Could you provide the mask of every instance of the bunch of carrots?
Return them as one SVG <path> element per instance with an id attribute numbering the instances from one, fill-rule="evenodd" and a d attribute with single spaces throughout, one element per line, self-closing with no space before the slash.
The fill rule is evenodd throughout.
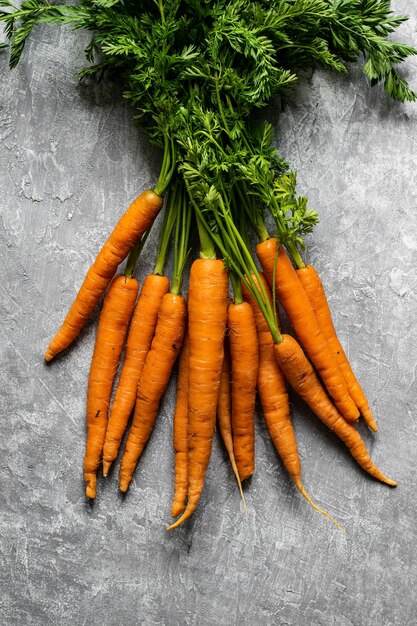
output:
<path id="1" fill-rule="evenodd" d="M 264 122 L 253 124 L 252 111 L 269 103 L 273 94 L 283 94 L 296 82 L 295 70 L 320 64 L 337 71 L 345 71 L 344 61 L 354 61 L 362 51 L 368 57 L 363 69 L 373 82 L 384 81 L 386 92 L 402 101 L 416 98 L 394 66 L 416 50 L 385 39 L 404 18 L 393 16 L 386 0 L 332 2 L 325 0 L 281 0 L 247 3 L 237 0 L 164 0 L 136 3 L 119 0 L 84 0 L 78 5 L 51 5 L 45 0 L 25 0 L 18 9 L 5 0 L 0 15 L 11 42 L 11 66 L 19 60 L 25 41 L 36 23 L 68 24 L 94 32 L 87 51 L 90 60 L 100 52 L 100 62 L 81 71 L 82 78 L 115 71 L 125 80 L 126 96 L 136 107 L 140 124 L 164 151 L 156 188 L 143 192 L 128 208 L 97 255 L 63 323 L 44 354 L 47 363 L 69 347 L 103 298 L 88 382 L 87 399 L 87 434 L 84 471 L 87 498 L 96 498 L 98 470 L 107 476 L 128 430 L 120 466 L 119 487 L 126 493 L 156 420 L 160 404 L 178 358 L 176 406 L 173 418 L 175 472 L 171 530 L 193 515 L 202 494 L 217 421 L 244 504 L 243 484 L 255 471 L 254 421 L 255 401 L 258 394 L 271 439 L 297 489 L 311 505 L 336 523 L 330 515 L 315 504 L 305 489 L 289 404 L 288 385 L 306 402 L 319 419 L 343 441 L 358 464 L 370 475 L 389 486 L 397 485 L 375 466 L 355 425 L 361 416 L 372 431 L 378 430 L 368 402 L 337 337 L 319 273 L 303 261 L 304 239 L 317 222 L 317 215 L 296 192 L 296 178 L 274 148 L 271 126 Z M 151 227 L 162 210 L 164 214 L 154 272 L 145 278 L 141 288 L 134 274 Z M 183 294 L 183 274 L 190 259 L 192 234 L 198 234 L 199 256 L 191 264 L 187 294 Z M 285 311 L 295 336 L 281 332 L 279 306 Z M 171 281 L 165 273 L 166 257 L 173 243 L 174 265 Z M 258 238 L 254 256 L 250 237 Z M 267 223 L 275 225 L 273 237 Z"/>
<path id="2" fill-rule="evenodd" d="M 371 430 L 377 430 L 369 405 L 338 340 L 320 278 L 312 266 L 295 269 L 283 247 L 273 236 L 258 244 L 256 251 L 263 273 L 253 265 L 253 273 L 234 285 L 234 299 L 229 299 L 229 272 L 223 260 L 215 258 L 207 242 L 199 258 L 192 263 L 187 298 L 181 295 L 182 276 L 188 253 L 188 241 L 192 216 L 183 186 L 177 182 L 168 198 L 155 272 L 145 278 L 138 298 L 139 285 L 133 274 L 133 268 L 153 221 L 163 206 L 162 198 L 152 190 L 142 193 L 131 205 L 119 221 L 91 267 L 63 324 L 47 348 L 45 359 L 50 362 L 75 339 L 104 293 L 103 303 L 89 377 L 87 399 L 87 436 L 84 470 L 87 497 L 95 498 L 98 471 L 101 465 L 105 477 L 116 458 L 132 411 L 133 417 L 121 461 L 119 483 L 122 492 L 127 492 L 139 459 L 152 431 L 175 361 L 179 358 L 176 406 L 174 416 L 175 480 L 172 515 L 181 517 L 168 528 L 177 527 L 193 513 L 202 493 L 217 417 L 220 431 L 243 498 L 241 483 L 254 473 L 254 420 L 255 398 L 258 391 L 269 433 L 286 469 L 299 490 L 315 508 L 302 483 L 301 466 L 291 419 L 286 381 L 303 398 L 318 417 L 344 441 L 352 455 L 365 471 L 388 486 L 397 485 L 376 467 L 354 425 L 361 413 Z M 268 324 L 269 314 L 278 319 L 273 292 L 285 311 L 299 340 L 279 332 L 279 324 Z M 163 273 L 169 238 L 173 230 L 175 234 L 174 276 L 171 283 Z M 111 405 L 112 388 L 124 348 L 125 352 L 118 384 Z M 125 272 L 114 277 L 119 265 L 130 253 Z"/>

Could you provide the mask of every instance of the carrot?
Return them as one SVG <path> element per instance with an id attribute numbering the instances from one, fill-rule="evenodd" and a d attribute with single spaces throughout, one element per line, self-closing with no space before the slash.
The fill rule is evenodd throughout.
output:
<path id="1" fill-rule="evenodd" d="M 385 476 L 373 463 L 359 434 L 353 426 L 345 421 L 341 415 L 328 398 L 304 352 L 295 339 L 288 335 L 282 335 L 282 341 L 274 345 L 275 358 L 293 389 L 303 398 L 318 417 L 327 426 L 345 443 L 351 454 L 363 469 L 378 480 L 391 486 L 396 486 L 395 482 Z"/>
<path id="2" fill-rule="evenodd" d="M 146 358 L 139 384 L 137 398 L 133 420 L 128 436 L 120 467 L 120 488 L 122 492 L 126 492 L 132 479 L 136 465 L 152 431 L 157 415 L 159 404 L 168 384 L 173 365 L 181 349 L 185 333 L 186 317 L 186 304 L 183 296 L 171 293 L 166 293 L 162 300 L 158 315 L 158 319 L 152 344 Z"/>
<path id="3" fill-rule="evenodd" d="M 267 323 L 257 303 L 244 284 L 243 293 L 244 298 L 253 308 L 257 328 L 259 348 L 259 365 L 257 385 L 260 400 L 269 434 L 274 446 L 296 487 L 311 505 L 315 509 L 327 517 L 340 528 L 339 524 L 325 511 L 316 505 L 305 490 L 301 477 L 301 466 L 295 434 L 290 415 L 289 398 L 286 385 L 285 376 L 276 361 L 274 353 L 274 342 Z M 272 293 L 264 275 L 260 272 L 259 276 L 272 307 Z"/>
<path id="4" fill-rule="evenodd" d="M 258 341 L 254 316 L 251 306 L 246 302 L 230 303 L 228 310 L 228 327 L 231 358 L 232 380 L 232 417 L 233 447 L 240 478 L 242 482 L 252 475 L 254 470 L 254 416 L 258 367 Z"/>
<path id="5" fill-rule="evenodd" d="M 209 258 L 195 260 L 191 267 L 188 299 L 190 348 L 189 369 L 189 419 L 188 500 L 185 512 L 168 530 L 177 527 L 190 517 L 195 510 L 203 489 L 205 475 L 211 452 L 217 404 L 224 350 L 223 346 L 227 314 L 228 276 L 223 261 Z"/>
<path id="6" fill-rule="evenodd" d="M 340 343 L 335 330 L 330 310 L 324 289 L 320 278 L 315 269 L 310 265 L 297 270 L 297 274 L 306 292 L 314 311 L 321 330 L 326 339 L 331 352 L 335 355 L 338 365 L 345 379 L 350 395 L 363 416 L 366 423 L 375 433 L 378 428 L 374 419 L 365 395 L 359 383 L 356 378 L 341 344 Z"/>
<path id="7" fill-rule="evenodd" d="M 275 279 L 277 295 L 300 341 L 318 372 L 324 384 L 340 412 L 347 421 L 357 421 L 359 414 L 358 409 L 349 394 L 346 383 L 338 366 L 334 355 L 330 350 L 317 322 L 313 309 L 287 254 L 282 246 L 277 251 L 277 242 L 275 238 L 271 238 L 257 245 L 256 251 L 265 275 L 270 285 L 273 283 L 274 267 L 276 263 Z"/>
<path id="8" fill-rule="evenodd" d="M 86 494 L 88 498 L 94 498 L 96 494 L 96 475 L 101 459 L 107 423 L 108 412 L 112 387 L 122 350 L 128 326 L 138 292 L 138 280 L 120 274 L 112 282 L 105 296 L 99 321 L 95 345 L 88 381 L 87 406 L 87 427 L 88 431 L 84 464 L 84 477 L 86 485 Z"/>
<path id="9" fill-rule="evenodd" d="M 175 483 L 174 496 L 171 511 L 173 517 L 176 517 L 184 511 L 188 488 L 188 474 L 187 470 L 188 460 L 188 381 L 189 359 L 189 337 L 187 333 L 180 356 L 177 383 L 176 403 L 174 415 L 174 431 L 173 435 L 175 455 Z"/>
<path id="10" fill-rule="evenodd" d="M 220 433 L 228 455 L 234 474 L 236 478 L 245 510 L 247 512 L 246 504 L 242 488 L 241 481 L 234 453 L 233 445 L 232 426 L 231 403 L 231 368 L 229 352 L 225 344 L 224 358 L 220 382 L 217 411 Z"/>
<path id="11" fill-rule="evenodd" d="M 105 438 L 103 453 L 103 475 L 107 476 L 110 467 L 117 456 L 121 441 L 125 432 L 129 417 L 134 407 L 137 394 L 137 389 L 141 374 L 154 335 L 159 309 L 162 299 L 169 289 L 169 279 L 164 275 L 150 274 L 145 279 L 135 309 L 130 326 L 126 346 L 125 358 L 111 410 Z"/>
<path id="12" fill-rule="evenodd" d="M 83 283 L 61 327 L 48 346 L 44 357 L 47 362 L 51 361 L 56 355 L 68 347 L 77 336 L 93 312 L 101 297 L 111 281 L 120 263 L 124 260 L 140 238 L 149 227 L 159 212 L 163 204 L 163 198 L 151 190 L 146 190 L 136 198 L 119 221 L 108 239 L 98 254 L 93 264 L 88 271 Z"/>

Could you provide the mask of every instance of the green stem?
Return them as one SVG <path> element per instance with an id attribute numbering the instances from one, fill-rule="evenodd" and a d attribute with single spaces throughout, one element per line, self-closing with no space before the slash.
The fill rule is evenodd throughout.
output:
<path id="1" fill-rule="evenodd" d="M 292 241 L 287 241 L 285 242 L 284 243 L 286 248 L 297 267 L 297 269 L 301 269 L 305 267 L 305 264 L 297 248 L 295 243 Z"/>
<path id="2" fill-rule="evenodd" d="M 216 88 L 216 94 L 218 107 L 226 132 L 227 130 L 227 134 L 230 138 L 230 130 L 226 119 L 224 110 L 221 98 L 219 86 L 219 77 L 217 71 L 216 72 L 215 82 Z"/>
<path id="3" fill-rule="evenodd" d="M 125 269 L 124 275 L 127 277 L 132 278 L 135 271 L 136 265 L 139 257 L 142 251 L 151 230 L 151 226 L 144 234 L 136 245 L 130 253 L 128 257 Z"/>
<path id="4" fill-rule="evenodd" d="M 230 280 L 231 282 L 234 295 L 234 304 L 241 304 L 243 301 L 242 287 L 242 283 L 240 279 L 235 273 L 236 272 L 231 271 L 230 274 Z"/>
<path id="5" fill-rule="evenodd" d="M 164 151 L 162 163 L 159 177 L 154 189 L 154 192 L 162 197 L 165 193 L 171 181 L 173 175 L 176 169 L 176 152 L 175 145 L 172 138 L 170 138 L 168 132 L 164 130 Z"/>
<path id="6" fill-rule="evenodd" d="M 279 242 L 284 244 L 288 252 L 299 270 L 305 266 L 295 242 L 288 238 L 288 233 L 287 229 L 283 220 L 279 218 L 279 208 L 275 198 L 271 196 L 271 203 L 274 207 L 274 211 L 272 211 L 277 229 L 277 238 Z"/>
<path id="7" fill-rule="evenodd" d="M 255 206 L 254 198 L 247 192 L 246 184 L 242 183 L 237 189 L 240 200 L 255 232 L 258 238 L 261 243 L 269 238 L 269 234 L 267 230 L 260 211 Z"/>
<path id="8" fill-rule="evenodd" d="M 161 21 L 164 26 L 165 24 L 165 18 L 163 4 L 162 0 L 158 0 L 158 5 L 161 17 Z"/>
<path id="9" fill-rule="evenodd" d="M 178 193 L 177 184 L 174 184 L 167 200 L 161 231 L 157 257 L 154 269 L 154 274 L 161 275 L 165 272 L 164 271 L 170 240 L 175 222 L 176 216 L 175 210 L 176 204 L 176 196 Z"/>
<path id="10" fill-rule="evenodd" d="M 221 251 L 229 266 L 247 287 L 259 306 L 266 320 L 275 343 L 281 343 L 282 337 L 278 329 L 273 312 L 258 271 L 253 259 L 232 219 L 231 214 L 223 193 L 219 203 L 220 211 L 214 211 L 214 216 L 221 232 L 221 236 L 215 235 L 211 235 Z M 204 221 L 206 229 L 210 228 L 208 224 Z"/>
<path id="11" fill-rule="evenodd" d="M 209 233 L 209 229 L 206 229 L 204 223 L 201 218 L 201 213 L 198 211 L 196 211 L 196 219 L 199 237 L 200 245 L 200 258 L 205 259 L 216 259 L 216 253 L 212 237 Z M 196 202 L 191 197 L 192 203 L 196 209 Z"/>
<path id="12" fill-rule="evenodd" d="M 189 238 L 191 223 L 191 213 L 190 206 L 185 193 L 185 189 L 182 185 L 178 195 L 178 207 L 176 212 L 177 216 L 175 238 L 175 247 L 174 266 L 173 277 L 171 287 L 171 293 L 176 294 L 181 294 L 184 268 L 189 254 Z"/>

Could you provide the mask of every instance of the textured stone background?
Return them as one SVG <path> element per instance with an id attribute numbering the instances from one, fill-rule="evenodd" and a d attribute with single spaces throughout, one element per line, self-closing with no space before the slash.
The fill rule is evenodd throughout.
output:
<path id="1" fill-rule="evenodd" d="M 175 533 L 166 534 L 172 488 L 172 434 L 173 384 L 167 394 L 152 439 L 141 460 L 131 491 L 124 501 L 117 492 L 116 474 L 100 486 L 94 507 L 85 502 L 81 470 L 85 435 L 85 391 L 97 320 L 93 320 L 72 350 L 47 368 L 42 361 L 43 350 L 61 320 L 100 244 L 131 198 L 155 180 L 160 156 L 133 127 L 130 109 L 115 97 L 113 86 L 79 87 L 72 73 L 83 64 L 83 35 L 46 27 L 33 33 L 24 62 L 13 72 L 8 71 L 6 54 L 0 55 L 0 246 L 1 264 L 0 339 L 1 414 L 0 623 L 6 625 L 133 624 L 250 625 L 403 626 L 416 623 L 416 424 L 415 413 L 417 353 L 416 307 L 417 223 L 417 106 L 390 103 L 379 89 L 370 90 L 357 68 L 346 78 L 317 73 L 301 83 L 292 104 L 281 117 L 272 110 L 282 151 L 299 171 L 299 186 L 320 211 L 321 222 L 309 244 L 308 257 L 316 263 L 325 283 L 339 334 L 371 400 L 381 429 L 375 437 L 361 428 L 376 463 L 400 483 L 395 492 L 371 480 L 356 466 L 340 443 L 297 401 L 293 413 L 307 489 L 347 528 L 345 537 L 304 502 L 290 483 L 270 443 L 260 413 L 257 419 L 257 471 L 246 493 L 250 513 L 246 519 L 223 451 L 216 440 L 202 501 L 191 522 Z M 396 1 L 396 8 L 413 16 L 401 30 L 402 39 L 416 43 L 417 14 L 413 0 Z M 138 275 L 142 278 L 152 267 L 155 238 L 150 240 Z M 414 59 L 407 67 L 415 87 L 417 63 Z"/>

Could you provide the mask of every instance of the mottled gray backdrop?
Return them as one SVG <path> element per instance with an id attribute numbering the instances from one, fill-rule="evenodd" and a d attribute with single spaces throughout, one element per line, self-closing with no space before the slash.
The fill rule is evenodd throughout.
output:
<path id="1" fill-rule="evenodd" d="M 342 446 L 299 401 L 292 408 L 307 489 L 348 529 L 344 537 L 296 493 L 270 443 L 260 413 L 257 417 L 256 473 L 246 491 L 249 516 L 243 514 L 235 484 L 218 440 L 215 444 L 202 500 L 192 522 L 167 535 L 173 479 L 173 458 L 171 441 L 174 380 L 166 396 L 154 431 L 126 500 L 117 491 L 117 470 L 100 488 L 94 507 L 85 501 L 82 476 L 86 385 L 96 326 L 96 317 L 70 351 L 47 368 L 41 357 L 49 339 L 60 323 L 101 243 L 128 203 L 141 190 L 155 181 L 161 156 L 132 125 L 131 111 L 117 96 L 113 85 L 79 86 L 72 74 L 83 65 L 84 34 L 47 27 L 35 29 L 20 67 L 9 73 L 6 53 L 0 53 L 0 268 L 1 414 L 0 621 L 1 625 L 187 625 L 402 626 L 416 624 L 416 388 L 417 346 L 416 312 L 417 218 L 417 105 L 390 103 L 381 89 L 370 90 L 363 75 L 354 67 L 347 78 L 318 72 L 301 82 L 293 102 L 279 119 L 277 107 L 270 111 L 282 150 L 299 173 L 299 187 L 319 210 L 322 221 L 309 241 L 308 256 L 317 265 L 327 290 L 338 332 L 369 396 L 381 430 L 376 436 L 360 428 L 376 463 L 400 484 L 395 491 L 370 480 L 356 465 Z M 417 12 L 413 0 L 397 0 L 394 7 L 413 16 L 401 29 L 401 39 L 416 44 Z M 152 234 L 137 275 L 142 279 L 152 268 L 157 233 Z M 417 88 L 417 61 L 406 64 L 413 84 Z"/>

